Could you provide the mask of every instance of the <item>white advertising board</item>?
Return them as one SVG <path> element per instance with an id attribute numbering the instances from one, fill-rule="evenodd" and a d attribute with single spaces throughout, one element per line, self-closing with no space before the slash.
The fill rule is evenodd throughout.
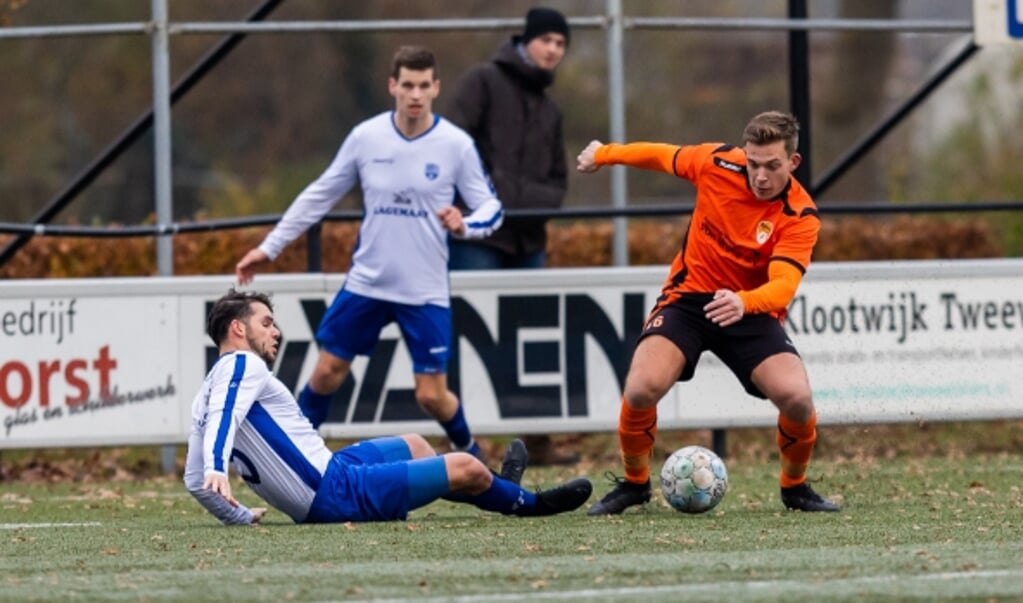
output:
<path id="1" fill-rule="evenodd" d="M 95 297 L 40 289 L 38 294 L 0 298 L 0 329 L 4 342 L 0 365 L 0 409 L 3 447 L 62 446 L 85 439 L 97 443 L 127 443 L 143 440 L 177 440 L 182 432 L 178 356 L 178 300 L 174 295 L 148 296 Z"/>
<path id="2" fill-rule="evenodd" d="M 1023 42 L 1023 0 L 973 0 L 974 40 L 976 44 L 981 45 L 1015 43 Z"/>
<path id="3" fill-rule="evenodd" d="M 819 263 L 812 267 L 789 311 L 786 328 L 805 360 L 823 424 L 1023 418 L 1023 260 L 864 263 Z M 191 400 L 216 352 L 204 332 L 207 306 L 233 284 L 227 275 L 214 277 L 8 281 L 0 291 L 0 422 L 0 448 L 179 443 L 187 438 Z M 612 430 L 616 427 L 622 386 L 636 336 L 668 270 L 664 266 L 466 273 L 452 274 L 454 342 L 448 382 L 464 401 L 471 426 L 479 434 Z M 372 357 L 355 359 L 351 375 L 337 395 L 322 433 L 330 437 L 356 438 L 410 431 L 441 433 L 415 405 L 411 364 L 396 326 L 387 326 Z M 772 425 L 777 418 L 772 404 L 745 394 L 736 380 L 715 357 L 705 353 L 693 381 L 676 386 L 659 405 L 659 425 L 665 428 L 719 428 Z M 283 337 L 274 371 L 296 393 L 310 376 L 316 358 L 315 327 L 343 280 L 343 275 L 260 275 L 255 286 L 272 294 Z"/>

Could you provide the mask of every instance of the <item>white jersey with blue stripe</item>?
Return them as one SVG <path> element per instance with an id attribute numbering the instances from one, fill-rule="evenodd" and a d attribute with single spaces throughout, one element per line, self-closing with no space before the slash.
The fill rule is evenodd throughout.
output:
<path id="1" fill-rule="evenodd" d="M 470 135 L 437 115 L 431 129 L 413 138 L 407 138 L 395 127 L 393 110 L 362 122 L 350 132 L 328 169 L 300 193 L 259 248 L 273 260 L 293 240 L 323 217 L 359 181 L 363 190 L 364 214 L 359 233 L 359 240 L 344 287 L 354 293 L 377 299 L 413 305 L 432 304 L 449 307 L 450 299 L 448 269 L 448 234 L 435 213 L 443 207 L 454 205 L 457 192 L 471 212 L 465 217 L 466 231 L 462 238 L 483 238 L 498 229 L 504 214 Z"/>
<path id="2" fill-rule="evenodd" d="M 263 359 L 250 351 L 238 351 L 222 355 L 207 376 L 193 403 L 192 426 L 184 479 L 188 488 L 207 509 L 225 523 L 249 523 L 251 516 L 247 509 L 231 507 L 221 496 L 201 489 L 205 476 L 211 473 L 227 474 L 229 463 L 242 476 L 255 493 L 272 506 L 299 522 L 306 517 L 332 455 L 324 441 L 301 412 L 292 394 L 283 383 L 272 374 Z"/>

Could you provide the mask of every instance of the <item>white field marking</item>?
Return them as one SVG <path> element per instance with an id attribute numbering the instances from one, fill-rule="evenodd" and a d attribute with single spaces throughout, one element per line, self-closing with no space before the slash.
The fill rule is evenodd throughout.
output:
<path id="1" fill-rule="evenodd" d="M 0 529 L 5 530 L 27 529 L 36 528 L 54 528 L 77 527 L 95 527 L 103 525 L 99 522 L 67 522 L 63 523 L 4 523 L 0 524 Z"/>
<path id="2" fill-rule="evenodd" d="M 894 574 L 840 579 L 777 580 L 709 582 L 704 584 L 694 584 L 571 590 L 561 591 L 547 591 L 537 590 L 523 593 L 477 594 L 455 597 L 380 599 L 360 601 L 355 603 L 432 603 L 453 602 L 457 603 L 534 601 L 545 600 L 594 600 L 598 599 L 679 594 L 725 594 L 729 591 L 740 593 L 768 595 L 773 592 L 790 594 L 798 592 L 819 593 L 823 587 L 842 587 L 849 588 L 876 585 L 919 583 L 961 580 L 984 580 L 996 578 L 1023 578 L 1023 569 L 949 572 L 917 575 Z"/>
<path id="3" fill-rule="evenodd" d="M 79 494 L 73 495 L 51 496 L 45 497 L 45 500 L 58 502 L 65 501 L 73 502 L 88 501 L 107 499 L 111 500 L 125 498 L 151 500 L 183 498 L 191 498 L 192 495 L 186 491 L 180 492 L 162 492 L 131 494 L 113 494 L 109 495 L 105 494 Z"/>

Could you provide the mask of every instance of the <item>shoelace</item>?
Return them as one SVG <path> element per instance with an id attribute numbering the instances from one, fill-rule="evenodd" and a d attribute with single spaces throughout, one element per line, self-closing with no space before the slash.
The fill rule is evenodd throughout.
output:
<path id="1" fill-rule="evenodd" d="M 609 470 L 604 473 L 604 478 L 616 488 L 620 486 L 628 486 L 638 488 L 645 486 L 642 484 L 637 484 L 630 482 L 623 476 L 616 475 L 611 471 Z M 649 482 L 645 485 L 649 486 Z"/>
<path id="2" fill-rule="evenodd" d="M 603 477 L 616 488 L 621 485 L 627 481 L 624 476 L 618 476 L 609 470 L 604 473 Z"/>

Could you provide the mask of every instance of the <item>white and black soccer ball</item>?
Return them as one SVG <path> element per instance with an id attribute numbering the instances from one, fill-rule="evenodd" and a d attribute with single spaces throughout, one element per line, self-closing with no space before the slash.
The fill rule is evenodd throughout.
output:
<path id="1" fill-rule="evenodd" d="M 661 490 L 667 502 L 675 509 L 684 513 L 696 514 L 705 512 L 715 507 L 723 499 L 728 487 L 728 480 L 726 467 L 722 459 L 712 451 L 700 446 L 686 446 L 672 453 L 664 463 L 661 472 Z"/>

